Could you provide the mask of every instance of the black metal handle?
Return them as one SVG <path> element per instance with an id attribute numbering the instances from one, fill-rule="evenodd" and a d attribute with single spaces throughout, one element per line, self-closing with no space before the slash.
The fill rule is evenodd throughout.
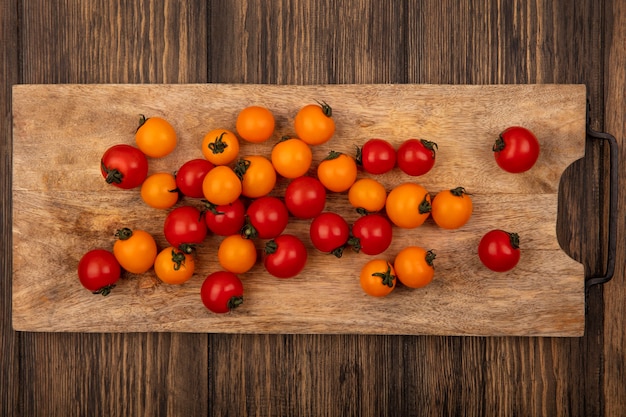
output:
<path id="1" fill-rule="evenodd" d="M 587 137 L 596 140 L 608 141 L 610 153 L 610 178 L 609 199 L 608 240 L 608 256 L 606 269 L 604 275 L 598 276 L 590 276 L 585 278 L 585 284 L 586 288 L 598 284 L 603 284 L 611 280 L 614 274 L 616 258 L 617 234 L 617 203 L 618 181 L 618 150 L 616 138 L 610 134 L 595 131 L 590 127 L 589 106 L 587 112 L 587 122 L 586 133 Z"/>

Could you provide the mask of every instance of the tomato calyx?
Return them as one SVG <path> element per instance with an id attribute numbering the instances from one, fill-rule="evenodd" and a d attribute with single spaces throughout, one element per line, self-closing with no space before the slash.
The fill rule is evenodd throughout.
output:
<path id="1" fill-rule="evenodd" d="M 189 255 L 195 253 L 196 249 L 196 245 L 194 244 L 183 243 L 178 246 L 178 248 L 181 253 L 187 254 Z"/>
<path id="2" fill-rule="evenodd" d="M 321 102 L 316 100 L 317 103 L 321 106 L 323 114 L 327 117 L 332 117 L 332 109 L 330 105 L 329 105 L 324 101 Z"/>
<path id="3" fill-rule="evenodd" d="M 136 132 L 146 123 L 149 118 L 145 118 L 147 117 L 143 114 L 140 114 L 139 122 L 138 126 L 136 130 Z"/>
<path id="4" fill-rule="evenodd" d="M 458 188 L 451 189 L 450 192 L 453 195 L 457 197 L 463 197 L 463 195 L 468 194 L 464 187 L 456 187 Z"/>
<path id="5" fill-rule="evenodd" d="M 257 229 L 253 226 L 249 219 L 249 216 L 246 216 L 246 220 L 244 225 L 241 230 L 241 236 L 246 239 L 254 239 L 258 237 L 258 233 Z"/>
<path id="6" fill-rule="evenodd" d="M 251 164 L 251 161 L 246 159 L 239 159 L 236 163 L 235 168 L 234 166 L 233 170 L 239 179 L 242 180 L 246 172 L 249 168 Z"/>
<path id="7" fill-rule="evenodd" d="M 493 152 L 501 152 L 506 146 L 506 144 L 503 138 L 502 134 L 500 134 L 498 138 L 496 140 L 492 148 Z"/>
<path id="8" fill-rule="evenodd" d="M 519 239 L 519 235 L 516 233 L 512 233 L 506 232 L 509 237 L 510 243 L 513 249 L 519 249 L 520 245 Z"/>
<path id="9" fill-rule="evenodd" d="M 388 262 L 387 265 L 387 271 L 385 272 L 378 272 L 372 273 L 372 276 L 380 277 L 382 280 L 382 284 L 387 286 L 389 287 L 393 287 L 394 285 L 394 279 L 397 277 L 391 273 L 391 267 Z"/>
<path id="10" fill-rule="evenodd" d="M 276 240 L 272 239 L 267 242 L 265 246 L 264 251 L 266 255 L 270 255 L 274 253 L 278 250 L 278 244 L 274 241 Z"/>
<path id="11" fill-rule="evenodd" d="M 111 169 L 106 166 L 102 160 L 101 162 L 101 166 L 102 170 L 106 173 L 106 177 L 105 180 L 107 184 L 121 184 L 124 176 L 122 172 L 115 168 Z"/>
<path id="12" fill-rule="evenodd" d="M 426 194 L 421 202 L 418 207 L 418 210 L 420 214 L 426 214 L 431 212 L 432 210 L 432 206 L 428 198 L 428 194 Z"/>
<path id="13" fill-rule="evenodd" d="M 426 252 L 425 259 L 426 263 L 430 266 L 434 268 L 434 261 L 436 257 L 435 251 L 431 249 Z"/>
<path id="14" fill-rule="evenodd" d="M 222 132 L 214 141 L 208 144 L 208 148 L 210 149 L 213 154 L 219 154 L 223 153 L 225 149 L 229 146 L 228 143 L 227 143 L 223 141 L 223 137 L 226 133 L 227 132 Z"/>
<path id="15" fill-rule="evenodd" d="M 430 151 L 432 155 L 432 159 L 436 159 L 436 152 L 438 149 L 438 147 L 437 143 L 423 139 L 420 139 L 420 141 L 423 145 L 424 147 Z"/>
<path id="16" fill-rule="evenodd" d="M 115 236 L 118 239 L 124 241 L 124 240 L 128 240 L 133 234 L 132 230 L 128 228 L 123 228 L 116 231 Z"/>
<path id="17" fill-rule="evenodd" d="M 103 287 L 98 290 L 93 292 L 94 295 L 98 295 L 99 294 L 103 296 L 105 296 L 109 295 L 112 289 L 115 288 L 116 284 L 111 284 Z"/>
<path id="18" fill-rule="evenodd" d="M 172 262 L 174 263 L 173 267 L 174 271 L 178 271 L 181 267 L 185 265 L 185 263 L 186 259 L 185 254 L 181 249 L 180 253 L 173 249 L 171 253 L 172 255 Z"/>
<path id="19" fill-rule="evenodd" d="M 331 150 L 328 154 L 324 159 L 325 160 L 333 160 L 338 158 L 343 154 L 340 152 L 336 152 L 338 151 Z"/>
<path id="20" fill-rule="evenodd" d="M 228 310 L 232 310 L 238 307 L 243 304 L 243 296 L 233 296 L 228 300 L 227 305 Z"/>

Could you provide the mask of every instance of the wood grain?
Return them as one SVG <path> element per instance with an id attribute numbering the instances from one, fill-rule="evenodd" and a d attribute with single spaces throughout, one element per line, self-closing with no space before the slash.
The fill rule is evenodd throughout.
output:
<path id="1" fill-rule="evenodd" d="M 138 331 L 421 334 L 545 334 L 578 336 L 584 332 L 583 267 L 561 251 L 556 236 L 558 180 L 566 167 L 583 156 L 585 92 L 584 86 L 438 86 L 392 85 L 279 86 L 211 85 L 115 86 L 19 86 L 14 89 L 14 168 L 15 242 L 13 319 L 16 329 L 59 331 Z M 141 203 L 138 192 L 119 192 L 102 182 L 98 162 L 102 153 L 115 143 L 132 143 L 132 125 L 117 120 L 134 120 L 136 111 L 171 119 L 180 139 L 174 156 L 151 162 L 151 172 L 173 172 L 188 159 L 198 157 L 203 134 L 218 127 L 233 129 L 238 109 L 257 103 L 273 109 L 279 124 L 274 140 L 261 144 L 242 145 L 241 154 L 269 155 L 273 143 L 292 129 L 291 121 L 303 98 L 318 96 L 333 104 L 338 128 L 332 141 L 313 150 L 317 163 L 332 149 L 349 153 L 367 137 L 386 137 L 396 146 L 406 137 L 426 137 L 439 143 L 437 167 L 419 181 L 434 192 L 462 185 L 475 196 L 475 215 L 462 231 L 441 231 L 432 223 L 418 230 L 396 230 L 392 246 L 381 256 L 391 261 L 400 248 L 413 244 L 437 249 L 439 279 L 424 291 L 397 290 L 388 300 L 374 300 L 363 295 L 352 271 L 358 271 L 368 257 L 348 253 L 340 260 L 315 251 L 308 241 L 308 221 L 295 221 L 286 231 L 300 236 L 309 245 L 310 259 L 298 280 L 275 281 L 258 265 L 242 277 L 246 285 L 246 305 L 224 317 L 207 313 L 197 299 L 203 276 L 219 268 L 213 257 L 220 238 L 212 237 L 197 253 L 198 264 L 206 266 L 196 271 L 194 280 L 179 287 L 163 285 L 143 291 L 141 281 L 130 278 L 120 285 L 114 296 L 98 301 L 102 308 L 93 308 L 93 296 L 78 286 L 73 272 L 84 248 L 112 246 L 111 234 L 120 227 L 141 228 L 157 236 L 160 247 L 167 247 L 161 231 L 164 214 Z M 522 175 L 505 174 L 493 161 L 490 145 L 505 126 L 518 124 L 530 127 L 541 140 L 542 154 L 534 169 Z M 497 227 L 522 233 L 524 258 L 513 274 L 494 274 L 480 267 L 475 248 L 483 233 Z M 353 212 L 343 194 L 330 195 L 325 209 L 342 213 Z M 415 179 L 396 172 L 381 179 L 388 189 Z M 395 317 L 393 324 L 362 319 L 364 311 L 369 318 L 384 314 Z M 87 122 L 89 107 L 105 108 L 94 123 Z M 30 220 L 47 214 L 51 221 L 34 229 Z M 27 260 L 33 256 L 44 261 L 38 266 Z M 59 272 L 49 274 L 50 264 Z"/>

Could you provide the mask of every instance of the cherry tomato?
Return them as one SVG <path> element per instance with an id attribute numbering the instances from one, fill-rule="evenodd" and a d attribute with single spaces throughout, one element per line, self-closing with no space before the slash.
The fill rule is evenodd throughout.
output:
<path id="1" fill-rule="evenodd" d="M 151 207 L 158 209 L 167 209 L 173 207 L 178 201 L 180 197 L 177 187 L 175 178 L 173 174 L 162 172 L 155 173 L 146 178 L 141 187 L 141 197 L 144 202 Z"/>
<path id="2" fill-rule="evenodd" d="M 158 117 L 153 117 L 147 118 L 141 115 L 139 126 L 135 134 L 135 140 L 137 145 L 142 152 L 148 156 L 154 158 L 161 158 L 170 154 L 175 149 L 177 142 L 176 132 L 170 123 L 165 119 Z"/>
<path id="3" fill-rule="evenodd" d="M 288 210 L 284 203 L 278 198 L 270 196 L 265 196 L 253 201 L 246 211 L 247 224 L 242 228 L 242 233 L 248 238 L 271 239 L 277 237 L 283 232 L 287 225 L 289 220 L 289 215 Z"/>
<path id="4" fill-rule="evenodd" d="M 344 218 L 338 214 L 333 212 L 324 212 L 315 217 L 310 226 L 309 233 L 312 244 L 318 250 L 325 253 L 331 253 L 337 257 L 341 257 L 350 236 L 350 229 L 348 224 Z"/>
<path id="5" fill-rule="evenodd" d="M 487 268 L 497 272 L 505 272 L 511 270 L 516 266 L 520 259 L 519 236 L 517 233 L 511 233 L 501 230 L 491 230 L 483 236 L 478 247 L 478 254 L 481 261 Z"/>
<path id="6" fill-rule="evenodd" d="M 396 151 L 393 146 L 388 141 L 381 139 L 370 139 L 361 148 L 357 148 L 357 156 L 356 160 L 358 164 L 362 166 L 365 171 L 371 174 L 377 175 L 386 173 L 390 171 L 395 167 L 397 158 Z"/>
<path id="7" fill-rule="evenodd" d="M 215 165 L 226 165 L 236 160 L 239 153 L 240 147 L 238 138 L 233 132 L 226 129 L 214 129 L 206 134 L 202 142 L 201 149 L 205 158 Z"/>
<path id="8" fill-rule="evenodd" d="M 107 183 L 123 189 L 131 189 L 140 186 L 146 178 L 148 173 L 148 162 L 145 154 L 138 149 L 132 146 L 123 144 L 113 146 L 106 150 L 101 159 L 101 172 Z"/>
<path id="9" fill-rule="evenodd" d="M 401 283 L 410 288 L 421 288 L 431 283 L 434 276 L 434 260 L 437 256 L 433 250 L 425 250 L 424 248 L 416 246 L 410 246 L 404 248 L 397 254 L 393 265 L 398 279 Z"/>
<path id="10" fill-rule="evenodd" d="M 236 124 L 236 130 L 240 137 L 245 140 L 252 143 L 262 143 L 269 139 L 273 134 L 275 126 L 275 120 L 271 111 L 265 107 L 259 106 L 249 106 L 240 111 L 237 117 Z"/>
<path id="11" fill-rule="evenodd" d="M 335 123 L 332 117 L 332 108 L 325 102 L 320 104 L 312 104 L 306 105 L 299 110 L 294 119 L 294 124 L 296 135 L 305 142 L 310 145 L 319 145 L 325 143 L 333 137 L 335 130 Z"/>
<path id="12" fill-rule="evenodd" d="M 374 179 L 370 178 L 363 178 L 356 181 L 350 188 L 348 192 L 348 198 L 351 205 L 356 208 L 359 212 L 370 213 L 378 212 L 384 208 L 387 196 L 386 188 L 381 183 Z"/>
<path id="13" fill-rule="evenodd" d="M 184 195 L 191 198 L 203 198 L 204 196 L 202 186 L 203 180 L 206 175 L 214 166 L 211 162 L 205 159 L 192 159 L 183 164 L 176 173 L 175 177 L 178 190 Z"/>
<path id="14" fill-rule="evenodd" d="M 360 283 L 361 287 L 366 294 L 376 297 L 383 297 L 392 292 L 396 285 L 397 280 L 393 266 L 387 261 L 383 259 L 372 259 L 363 266 L 360 273 Z"/>
<path id="15" fill-rule="evenodd" d="M 431 199 L 426 189 L 420 185 L 413 183 L 403 183 L 395 187 L 389 192 L 386 202 L 386 211 L 389 218 L 396 226 L 403 228 L 411 229 L 421 226 L 428 217 L 431 210 Z"/>
<path id="16" fill-rule="evenodd" d="M 291 278 L 296 276 L 304 269 L 307 259 L 307 250 L 303 242 L 297 236 L 289 234 L 283 234 L 267 242 L 265 248 L 264 265 L 267 271 L 272 275 L 278 278 Z"/>
<path id="17" fill-rule="evenodd" d="M 209 274 L 202 284 L 200 293 L 202 302 L 207 309 L 215 313 L 226 313 L 241 305 L 243 302 L 244 287 L 242 281 L 234 273 L 226 271 L 218 271 Z"/>
<path id="18" fill-rule="evenodd" d="M 277 173 L 286 178 L 296 178 L 305 175 L 311 167 L 312 161 L 312 151 L 308 144 L 300 139 L 287 137 L 276 144 L 271 151 L 271 161 Z"/>
<path id="19" fill-rule="evenodd" d="M 527 171 L 533 167 L 539 157 L 540 149 L 539 143 L 535 135 L 529 130 L 523 127 L 518 126 L 514 126 L 506 129 L 500 134 L 493 147 L 494 155 L 497 164 L 504 170 L 511 173 L 521 173 Z"/>
<path id="20" fill-rule="evenodd" d="M 203 181 L 203 191 L 205 199 L 211 203 L 217 205 L 223 205 L 232 203 L 240 197 L 242 192 L 242 184 L 240 179 L 230 166 L 217 166 L 207 173 Z"/>
<path id="21" fill-rule="evenodd" d="M 322 183 L 317 179 L 309 176 L 302 176 L 291 181 L 286 188 L 285 193 L 285 203 L 289 211 L 294 217 L 302 219 L 311 219 L 318 215 L 324 210 L 326 203 L 326 190 Z"/>
<path id="22" fill-rule="evenodd" d="M 205 219 L 208 229 L 217 235 L 224 236 L 240 233 L 245 223 L 245 213 L 246 209 L 241 199 L 236 199 L 235 201 L 229 204 L 221 205 L 216 206 L 210 203 L 206 203 Z"/>
<path id="23" fill-rule="evenodd" d="M 173 247 L 168 247 L 160 251 L 155 260 L 154 269 L 156 275 L 163 283 L 174 285 L 182 284 L 188 281 L 193 275 L 195 267 L 195 262 L 193 257 L 191 254 L 185 253 Z"/>
<path id="24" fill-rule="evenodd" d="M 397 151 L 397 163 L 400 169 L 406 174 L 412 176 L 420 176 L 425 174 L 431 170 L 435 164 L 437 144 L 433 142 L 422 139 L 408 139 L 400 145 Z"/>
<path id="25" fill-rule="evenodd" d="M 113 253 L 122 268 L 131 273 L 136 274 L 141 274 L 147 271 L 153 266 L 157 253 L 157 245 L 152 235 L 145 231 L 141 230 L 132 230 L 128 228 L 123 228 L 116 232 L 117 239 L 114 244 L 113 249 Z"/>
<path id="26" fill-rule="evenodd" d="M 458 187 L 451 190 L 445 190 L 437 193 L 432 202 L 431 215 L 437 225 L 445 229 L 458 229 L 468 222 L 472 214 L 473 208 L 472 199 L 463 187 Z"/>
<path id="27" fill-rule="evenodd" d="M 169 212 L 164 221 L 164 235 L 169 244 L 178 249 L 188 254 L 193 252 L 195 245 L 201 244 L 207 236 L 207 227 L 202 213 L 197 208 L 190 206 L 182 206 L 176 208 Z"/>
<path id="28" fill-rule="evenodd" d="M 384 216 L 377 214 L 370 214 L 358 218 L 352 225 L 352 238 L 350 241 L 355 251 L 359 251 L 368 255 L 377 255 L 385 251 L 390 245 L 392 241 L 393 230 L 390 222 Z"/>
<path id="29" fill-rule="evenodd" d="M 318 165 L 317 172 L 318 180 L 329 190 L 335 192 L 340 192 L 347 191 L 353 185 L 356 180 L 358 172 L 356 162 L 353 157 L 343 153 L 331 151 L 325 159 Z"/>
<path id="30" fill-rule="evenodd" d="M 269 194 L 273 189 L 276 183 L 276 172 L 271 162 L 266 157 L 259 155 L 254 155 L 243 158 L 238 161 L 234 172 L 241 178 L 242 186 L 242 195 L 251 198 L 258 198 Z"/>
<path id="31" fill-rule="evenodd" d="M 119 263 L 115 257 L 110 251 L 103 249 L 93 249 L 84 254 L 79 261 L 77 270 L 80 283 L 85 288 L 95 294 L 108 295 L 115 286 L 121 275 L 121 268 Z"/>
<path id="32" fill-rule="evenodd" d="M 226 270 L 237 274 L 241 274 L 247 272 L 255 265 L 257 258 L 257 251 L 253 241 L 244 237 L 239 234 L 224 237 L 218 248 L 218 260 L 220 265 Z"/>

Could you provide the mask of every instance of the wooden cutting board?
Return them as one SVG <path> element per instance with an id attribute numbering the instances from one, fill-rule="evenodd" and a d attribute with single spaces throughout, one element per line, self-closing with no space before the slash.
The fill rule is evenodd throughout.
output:
<path id="1" fill-rule="evenodd" d="M 581 336 L 584 332 L 584 267 L 561 250 L 556 235 L 558 189 L 562 173 L 570 164 L 584 156 L 586 91 L 583 85 L 507 85 L 461 86 L 437 85 L 333 85 L 301 86 L 208 84 L 204 85 L 16 85 L 13 90 L 13 324 L 16 331 L 135 332 L 155 331 L 253 333 L 312 333 Z M 314 161 L 320 161 L 331 149 L 354 154 L 354 147 L 373 137 L 385 138 L 396 146 L 412 136 L 438 142 L 439 150 L 436 166 L 424 177 L 411 178 L 396 170 L 377 178 L 389 189 L 405 181 L 417 181 L 432 193 L 463 185 L 474 199 L 474 216 L 461 230 L 440 230 L 431 220 L 414 230 L 394 229 L 393 245 L 381 256 L 391 261 L 403 246 L 418 245 L 437 251 L 435 281 L 420 291 L 400 287 L 383 300 L 364 295 L 359 285 L 358 270 L 372 257 L 347 250 L 341 259 L 314 251 L 308 237 L 308 221 L 294 219 L 286 230 L 301 236 L 309 248 L 309 263 L 298 277 L 284 281 L 269 276 L 260 264 L 242 276 L 245 287 L 245 303 L 227 315 L 211 314 L 200 302 L 199 289 L 205 276 L 219 268 L 215 257 L 220 238 L 212 235 L 199 250 L 195 276 L 183 286 L 152 285 L 153 271 L 141 276 L 125 275 L 109 297 L 94 296 L 79 285 L 75 267 L 85 251 L 98 247 L 112 248 L 114 231 L 122 227 L 141 228 L 154 234 L 160 247 L 166 246 L 161 227 L 167 212 L 146 207 L 136 190 L 121 190 L 105 184 L 99 170 L 100 157 L 109 146 L 120 143 L 133 144 L 139 115 L 166 117 L 178 132 L 179 144 L 173 155 L 150 162 L 150 172 L 175 171 L 188 159 L 202 157 L 200 144 L 205 133 L 214 128 L 233 128 L 238 110 L 255 103 L 273 109 L 278 127 L 271 143 L 242 145 L 241 155 L 268 154 L 273 143 L 285 134 L 293 134 L 293 118 L 298 108 L 315 100 L 327 101 L 333 108 L 338 131 L 330 142 L 314 149 Z M 490 149 L 500 131 L 511 125 L 524 125 L 536 133 L 543 149 L 535 167 L 525 174 L 508 174 L 496 166 Z M 494 273 L 481 266 L 476 249 L 482 235 L 493 227 L 520 233 L 522 255 L 519 265 L 509 273 Z M 358 218 L 347 202 L 347 194 L 329 194 L 326 209 L 342 213 L 350 222 Z M 276 195 L 285 190 L 286 179 L 277 184 Z M 198 201 L 184 199 L 180 204 L 198 205 Z"/>

